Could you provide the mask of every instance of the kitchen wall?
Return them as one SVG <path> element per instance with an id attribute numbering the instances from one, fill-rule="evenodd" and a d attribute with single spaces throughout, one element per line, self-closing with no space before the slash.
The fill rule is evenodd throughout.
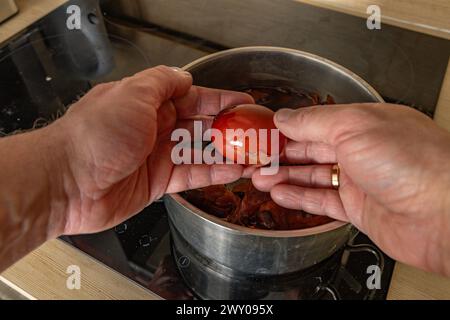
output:
<path id="1" fill-rule="evenodd" d="M 138 0 L 134 1 L 116 0 L 106 0 L 101 4 L 108 15 L 129 23 L 125 30 L 123 25 L 114 27 L 117 33 L 136 41 L 143 50 L 152 50 L 152 45 L 164 47 L 164 35 L 158 34 L 161 28 L 167 30 L 171 40 L 179 41 L 182 46 L 192 49 L 183 53 L 188 60 L 206 52 L 204 48 L 189 46 L 185 40 L 192 37 L 206 40 L 218 48 L 222 48 L 257 45 L 268 45 L 294 48 L 314 53 L 338 62 L 361 76 L 375 87 L 382 95 L 390 100 L 406 103 L 422 109 L 431 115 L 434 111 L 450 52 L 450 41 L 421 34 L 382 24 L 382 30 L 368 30 L 364 19 L 287 0 L 213 0 Z M 168 46 L 167 50 L 175 54 Z"/>

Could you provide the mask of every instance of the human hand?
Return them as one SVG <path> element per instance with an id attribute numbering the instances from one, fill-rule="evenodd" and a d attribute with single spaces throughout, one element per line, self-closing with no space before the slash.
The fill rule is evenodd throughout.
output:
<path id="1" fill-rule="evenodd" d="M 241 177 L 242 167 L 238 165 L 184 165 L 174 166 L 171 160 L 171 151 L 174 143 L 170 141 L 171 132 L 176 128 L 190 128 L 192 122 L 186 119 L 196 115 L 214 115 L 227 106 L 244 103 L 253 103 L 253 99 L 246 94 L 192 86 L 192 78 L 189 73 L 161 66 L 141 72 L 135 76 L 118 81 L 97 86 L 70 108 L 66 115 L 51 125 L 57 128 L 56 133 L 64 135 L 67 168 L 62 179 L 68 203 L 63 234 L 91 233 L 106 229 L 116 225 L 143 209 L 146 205 L 168 193 L 175 193 L 188 189 L 232 182 Z"/>
<path id="2" fill-rule="evenodd" d="M 355 104 L 351 105 L 321 106 L 292 110 L 280 110 L 275 117 L 275 123 L 282 133 L 291 139 L 285 150 L 287 161 L 293 164 L 308 164 L 301 166 L 291 166 L 281 167 L 279 173 L 273 176 L 263 176 L 258 170 L 252 177 L 254 185 L 262 191 L 270 191 L 275 202 L 287 208 L 304 210 L 313 214 L 326 215 L 339 220 L 350 222 L 367 235 L 386 253 L 397 260 L 434 272 L 450 276 L 450 133 L 438 127 L 432 120 L 408 107 L 386 104 Z M 331 165 L 338 162 L 341 170 L 339 191 L 331 188 Z"/>

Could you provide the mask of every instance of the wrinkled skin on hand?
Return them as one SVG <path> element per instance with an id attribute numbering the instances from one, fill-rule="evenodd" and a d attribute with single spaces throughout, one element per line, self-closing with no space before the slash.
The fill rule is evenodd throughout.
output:
<path id="1" fill-rule="evenodd" d="M 61 232 L 65 234 L 90 233 L 107 229 L 125 220 L 165 194 L 216 184 L 232 182 L 241 177 L 242 167 L 237 165 L 184 165 L 174 166 L 170 156 L 174 142 L 169 141 L 174 128 L 192 128 L 190 117 L 200 115 L 214 115 L 224 108 L 233 105 L 244 103 L 253 103 L 253 99 L 247 94 L 192 86 L 192 78 L 189 73 L 163 66 L 159 66 L 142 72 L 134 76 L 120 81 L 97 86 L 70 108 L 67 114 L 52 125 L 65 137 L 66 160 L 69 168 L 62 176 L 68 203 L 65 226 Z M 205 128 L 211 125 L 206 119 Z"/>
<path id="2" fill-rule="evenodd" d="M 383 250 L 395 259 L 421 268 L 450 276 L 450 134 L 424 115 L 408 107 L 385 104 L 356 104 L 352 105 L 320 106 L 295 110 L 280 110 L 275 117 L 275 123 L 284 135 L 291 139 L 286 148 L 286 156 L 291 163 L 304 165 L 282 167 L 276 176 L 262 176 L 257 170 L 252 177 L 254 185 L 262 191 L 270 191 L 275 203 L 291 209 L 301 209 L 314 214 L 326 215 L 339 220 L 350 222 L 366 234 Z M 332 190 L 330 173 L 332 163 L 339 163 L 341 169 L 339 190 Z"/>

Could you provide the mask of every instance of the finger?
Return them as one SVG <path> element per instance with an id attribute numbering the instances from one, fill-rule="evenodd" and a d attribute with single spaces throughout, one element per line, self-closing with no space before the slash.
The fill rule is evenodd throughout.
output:
<path id="1" fill-rule="evenodd" d="M 337 190 L 325 189 L 319 189 L 307 188 L 296 186 L 281 184 L 274 187 L 271 191 L 271 198 L 279 205 L 289 209 L 302 210 L 309 213 L 319 215 L 325 215 L 340 221 L 348 221 L 346 214 Z"/>
<path id="2" fill-rule="evenodd" d="M 157 123 L 158 123 L 157 127 L 158 135 L 170 135 L 171 133 L 175 127 L 177 122 L 176 117 L 176 111 L 173 105 L 170 101 L 165 101 L 162 105 L 157 111 Z"/>
<path id="3" fill-rule="evenodd" d="M 335 152 L 334 147 L 328 144 L 320 142 L 303 141 L 299 142 L 290 140 L 287 144 L 284 150 L 284 157 L 288 163 L 297 164 L 322 163 L 336 163 L 337 161 Z"/>
<path id="4" fill-rule="evenodd" d="M 337 105 L 317 106 L 304 108 L 300 108 L 296 110 L 286 109 L 279 110 L 274 117 L 275 124 L 285 136 L 296 141 L 305 141 L 324 142 L 335 146 L 337 138 L 345 138 L 360 126 L 361 122 L 365 122 L 369 114 L 367 111 L 371 104 L 354 104 L 352 105 Z"/>
<path id="5" fill-rule="evenodd" d="M 204 132 L 212 127 L 213 120 L 209 119 L 199 120 L 195 120 L 195 122 L 192 120 L 186 120 L 182 119 L 177 121 L 176 128 L 182 128 L 188 130 L 191 135 L 192 138 L 193 136 L 193 141 L 196 139 L 202 139 L 203 134 Z M 195 135 L 193 134 L 196 133 Z"/>
<path id="6" fill-rule="evenodd" d="M 331 165 L 313 165 L 309 166 L 281 166 L 279 169 L 277 174 L 273 175 L 262 175 L 260 170 L 257 170 L 252 176 L 252 182 L 257 189 L 264 192 L 269 192 L 275 185 L 282 184 L 289 184 L 307 187 L 324 188 L 328 188 L 332 187 L 331 180 L 331 172 L 332 168 Z"/>
<path id="7" fill-rule="evenodd" d="M 178 118 L 184 119 L 199 115 L 215 115 L 225 108 L 234 105 L 254 103 L 253 98 L 249 95 L 244 93 L 224 90 L 215 89 L 193 86 L 184 96 L 174 100 L 177 111 Z"/>
<path id="8" fill-rule="evenodd" d="M 132 87 L 140 97 L 146 97 L 151 102 L 156 102 L 156 106 L 160 106 L 165 101 L 185 95 L 192 86 L 192 78 L 191 74 L 178 68 L 173 68 L 165 66 L 158 66 L 140 72 L 133 76 L 122 80 L 122 83 L 126 84 L 131 82 L 133 83 Z"/>
<path id="9" fill-rule="evenodd" d="M 243 170 L 242 177 L 242 178 L 251 179 L 253 174 L 258 170 L 259 170 L 259 166 L 253 165 L 248 165 L 250 166 L 245 166 Z"/>
<path id="10" fill-rule="evenodd" d="M 180 165 L 174 167 L 166 192 L 167 193 L 175 193 L 187 190 L 199 188 L 213 185 L 230 183 L 239 179 L 242 174 L 242 166 L 238 165 Z"/>

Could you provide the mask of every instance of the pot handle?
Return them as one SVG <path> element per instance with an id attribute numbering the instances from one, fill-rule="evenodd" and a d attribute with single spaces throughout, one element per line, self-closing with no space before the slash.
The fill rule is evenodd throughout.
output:
<path id="1" fill-rule="evenodd" d="M 322 292 L 327 293 L 331 296 L 332 300 L 342 300 L 338 291 L 333 285 L 329 284 L 326 285 L 320 285 L 316 287 L 316 289 L 315 294 L 319 294 Z"/>
<path id="2" fill-rule="evenodd" d="M 378 267 L 382 276 L 385 267 L 385 263 L 384 258 L 382 254 L 375 246 L 368 244 L 359 244 L 355 245 L 351 244 L 347 244 L 345 248 L 345 249 L 349 254 L 357 252 L 364 252 L 371 253 L 376 259 L 376 264 Z M 371 300 L 374 296 L 376 293 L 378 289 L 374 288 L 373 289 L 369 289 L 367 293 L 364 298 L 364 300 Z"/>
<path id="3" fill-rule="evenodd" d="M 348 243 L 345 247 L 343 257 L 341 262 L 341 266 L 338 271 L 338 273 L 341 273 L 341 277 L 348 282 L 354 282 L 354 286 L 361 286 L 346 270 L 345 265 L 345 261 L 351 253 L 360 252 L 366 252 L 370 253 L 375 256 L 376 260 L 376 264 L 380 270 L 382 275 L 384 271 L 384 257 L 377 248 L 372 245 L 366 244 L 361 244 L 355 245 Z M 316 289 L 316 294 L 319 294 L 321 292 L 328 293 L 333 300 L 341 300 L 339 292 L 334 285 L 330 284 L 322 285 L 321 283 Z M 369 289 L 367 293 L 363 299 L 368 300 L 373 299 L 377 289 Z M 337 279 L 338 275 L 335 275 L 335 284 Z"/>

